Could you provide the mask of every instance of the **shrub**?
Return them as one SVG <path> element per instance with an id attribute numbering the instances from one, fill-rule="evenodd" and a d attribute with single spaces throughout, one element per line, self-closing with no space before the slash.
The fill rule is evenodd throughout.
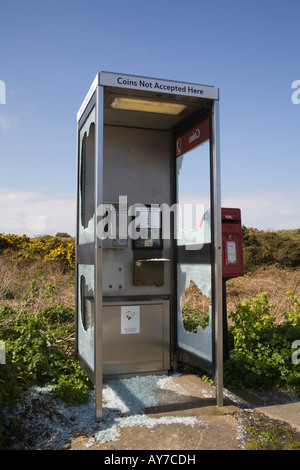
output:
<path id="1" fill-rule="evenodd" d="M 55 262 L 60 264 L 64 270 L 69 269 L 74 269 L 75 265 L 75 241 L 68 234 L 62 233 L 58 233 L 55 237 L 48 235 L 36 238 L 30 238 L 25 235 L 6 235 L 0 234 L 0 253 L 12 253 L 12 259 L 17 261 L 20 260 L 28 261 L 39 260 L 44 260 L 48 262 Z"/>
<path id="2" fill-rule="evenodd" d="M 71 377 L 67 375 L 62 375 L 58 380 L 52 391 L 52 396 L 61 398 L 69 405 L 73 405 L 77 406 L 88 401 L 90 397 L 90 388 L 88 384 L 79 377 Z"/>
<path id="3" fill-rule="evenodd" d="M 75 247 L 73 243 L 69 243 L 65 244 L 61 243 L 59 246 L 54 249 L 51 249 L 48 254 L 45 255 L 44 259 L 49 262 L 53 261 L 60 262 L 64 269 L 65 268 L 70 268 L 68 267 L 74 268 L 75 266 Z"/>
<path id="4" fill-rule="evenodd" d="M 277 265 L 283 268 L 297 268 L 300 264 L 300 245 L 299 241 L 300 237 L 300 230 L 287 231 L 289 230 L 276 232 L 270 231 L 261 231 L 251 228 L 243 227 L 242 226 L 243 244 L 243 249 L 245 270 L 248 271 L 255 267 L 265 265 Z"/>
<path id="5" fill-rule="evenodd" d="M 62 324 L 66 324 L 70 322 L 73 322 L 75 318 L 75 314 L 74 309 L 63 304 L 59 304 L 46 308 L 42 309 L 39 313 L 39 317 L 40 316 L 48 320 L 49 325 L 58 327 Z"/>
<path id="6" fill-rule="evenodd" d="M 196 333 L 197 331 L 198 326 L 200 326 L 204 329 L 208 326 L 209 322 L 209 316 L 207 313 L 196 310 L 198 309 L 194 309 L 188 304 L 187 304 L 182 307 L 183 321 L 183 325 L 186 331 L 188 332 L 192 332 Z"/>
<path id="7" fill-rule="evenodd" d="M 74 332 L 74 321 L 70 324 L 70 319 L 74 319 L 74 311 L 63 305 L 57 305 L 43 310 L 38 316 L 12 309 L 8 304 L 2 304 L 0 308 L 0 339 L 5 342 L 6 356 L 6 365 L 0 365 L 0 401 L 1 409 L 5 406 L 14 406 L 28 387 L 34 384 L 42 386 L 50 383 L 54 385 L 53 394 L 66 400 L 68 404 L 77 404 L 88 400 L 91 383 L 79 365 L 78 360 L 73 356 L 66 355 L 63 349 L 64 343 L 62 339 L 63 329 Z M 1 427 L 3 423 L 0 415 L 0 442 L 1 440 Z"/>
<path id="8" fill-rule="evenodd" d="M 225 363 L 225 381 L 238 389 L 247 387 L 256 388 L 260 387 L 264 388 L 276 386 L 290 387 L 300 393 L 300 364 L 292 363 L 292 345 L 294 341 L 300 339 L 300 325 L 299 302 L 291 291 L 287 291 L 291 301 L 298 311 L 293 309 L 286 314 L 286 322 L 281 325 L 276 324 L 272 311 L 274 305 L 268 303 L 268 297 L 266 293 L 260 294 L 252 299 L 243 301 L 230 316 L 233 321 L 233 325 L 229 327 L 229 341 L 230 347 L 229 358 Z"/>

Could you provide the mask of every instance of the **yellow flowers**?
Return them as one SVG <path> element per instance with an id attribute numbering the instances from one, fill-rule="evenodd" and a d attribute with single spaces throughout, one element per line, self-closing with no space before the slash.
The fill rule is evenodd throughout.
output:
<path id="1" fill-rule="evenodd" d="M 62 245 L 64 244 L 59 245 L 57 248 L 50 250 L 50 251 L 44 258 L 45 261 L 59 261 L 68 266 L 72 268 L 76 267 L 75 266 L 75 248 L 74 243 L 69 243 L 66 245 Z"/>
<path id="2" fill-rule="evenodd" d="M 13 234 L 6 235 L 0 234 L 0 255 L 8 253 L 11 254 L 14 260 L 44 260 L 47 262 L 57 262 L 61 264 L 64 269 L 74 269 L 75 265 L 75 244 L 74 239 L 67 234 L 58 234 L 54 236 L 48 235 L 36 238 L 30 238 L 25 235 L 21 236 Z"/>

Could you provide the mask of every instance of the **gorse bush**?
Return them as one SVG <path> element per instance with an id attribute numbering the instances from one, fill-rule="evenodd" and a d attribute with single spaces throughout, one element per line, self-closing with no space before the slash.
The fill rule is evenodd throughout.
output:
<path id="1" fill-rule="evenodd" d="M 6 235 L 0 234 L 0 254 L 11 254 L 13 260 L 17 261 L 20 260 L 30 261 L 37 260 L 43 260 L 47 262 L 55 262 L 62 266 L 65 269 L 74 269 L 75 265 L 75 240 L 66 234 L 58 234 L 54 236 L 47 235 L 42 237 L 34 238 L 30 238 L 25 235 Z"/>
<path id="2" fill-rule="evenodd" d="M 225 382 L 237 388 L 265 388 L 279 386 L 292 389 L 300 393 L 300 363 L 292 362 L 293 343 L 300 339 L 300 303 L 291 290 L 287 291 L 292 307 L 285 314 L 286 321 L 282 324 L 276 324 L 272 311 L 275 306 L 268 303 L 268 296 L 265 292 L 252 299 L 243 301 L 230 316 L 233 323 L 229 328 L 229 358 L 225 363 Z"/>
<path id="3" fill-rule="evenodd" d="M 296 268 L 300 266 L 300 230 L 282 231 L 273 232 L 271 231 L 260 231 L 256 229 L 243 226 L 242 228 L 243 240 L 243 249 L 245 269 L 247 271 L 259 266 L 273 265 L 277 265 L 283 268 Z"/>

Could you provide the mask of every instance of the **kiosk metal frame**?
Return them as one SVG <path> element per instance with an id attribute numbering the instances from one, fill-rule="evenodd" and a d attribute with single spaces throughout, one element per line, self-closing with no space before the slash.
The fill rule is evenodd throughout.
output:
<path id="1" fill-rule="evenodd" d="M 103 214 L 99 214 L 97 210 L 104 202 L 104 130 L 105 125 L 116 126 L 125 126 L 132 129 L 137 128 L 158 129 L 170 132 L 171 161 L 176 153 L 176 139 L 199 122 L 208 119 L 209 123 L 210 157 L 211 219 L 211 230 L 210 257 L 208 262 L 211 266 L 212 280 L 212 361 L 206 367 L 215 374 L 216 384 L 216 401 L 218 406 L 223 406 L 223 318 L 222 295 L 222 246 L 219 136 L 219 89 L 210 86 L 106 72 L 98 72 L 77 114 L 78 171 L 76 256 L 76 348 L 80 363 L 95 385 L 96 409 L 96 420 L 102 419 L 102 388 L 104 372 L 103 365 L 103 324 L 104 320 L 103 285 L 103 259 L 104 241 L 97 237 L 97 226 Z M 94 213 L 89 237 L 84 244 L 80 240 L 80 210 L 83 194 L 83 183 L 80 179 L 80 159 L 83 130 L 89 119 L 93 124 L 93 134 L 87 130 L 84 136 L 92 140 L 94 157 L 93 174 L 88 175 L 93 196 Z M 164 346 L 169 348 L 170 358 L 169 364 L 171 369 L 176 369 L 176 362 L 179 352 L 177 341 L 176 316 L 174 312 L 177 302 L 177 285 L 176 266 L 178 262 L 178 248 L 175 243 L 170 250 L 171 255 L 170 266 L 171 275 L 170 306 L 170 317 L 163 327 L 169 329 L 169 339 Z M 92 355 L 88 352 L 86 357 L 80 342 L 80 310 L 84 301 L 93 323 L 93 327 L 90 339 Z M 119 97 L 144 101 L 144 105 L 150 102 L 160 105 L 161 109 L 135 111 L 130 109 L 119 112 L 112 108 L 112 101 Z M 78 286 L 84 276 L 93 276 L 93 281 L 85 288 L 92 291 L 91 302 L 88 297 L 80 298 Z M 163 112 L 164 103 L 183 105 L 183 110 L 177 114 Z M 170 185 L 173 193 L 172 200 L 176 200 L 175 170 L 173 163 L 170 174 Z M 112 297 L 115 305 L 122 304 L 122 297 Z M 135 297 L 142 305 L 147 296 Z M 150 296 L 150 303 L 155 298 Z"/>

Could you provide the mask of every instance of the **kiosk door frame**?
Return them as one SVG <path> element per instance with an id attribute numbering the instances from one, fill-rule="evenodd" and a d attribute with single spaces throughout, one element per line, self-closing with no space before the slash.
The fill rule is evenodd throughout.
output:
<path id="1" fill-rule="evenodd" d="M 214 374 L 216 383 L 216 399 L 218 407 L 223 405 L 223 334 L 222 279 L 222 241 L 221 218 L 220 171 L 219 138 L 219 101 L 212 101 L 210 113 L 191 121 L 178 129 L 175 135 L 175 159 L 209 140 L 209 149 L 210 207 L 210 218 L 211 236 L 210 243 L 204 243 L 200 249 L 189 249 L 188 245 L 176 243 L 174 268 L 175 278 L 175 292 L 176 300 L 174 304 L 177 311 L 175 315 L 176 321 L 176 334 L 177 357 L 182 357 Z M 206 274 L 211 267 L 210 293 L 211 303 L 210 322 L 207 334 L 212 338 L 206 338 L 202 334 L 202 340 L 211 342 L 211 357 L 207 358 L 200 349 L 200 343 L 198 353 L 195 349 L 196 342 L 201 340 L 201 333 L 198 338 L 191 336 L 193 346 L 185 348 L 182 342 L 182 335 L 183 327 L 182 323 L 181 302 L 183 287 L 182 273 L 178 271 L 182 265 L 194 267 L 193 271 L 197 273 L 197 267 L 206 265 Z M 178 203 L 178 172 L 174 164 L 175 200 Z M 195 139 L 198 127 L 203 138 Z M 182 148 L 178 147 L 178 142 L 181 137 Z M 198 167 L 194 171 L 198 173 Z M 187 336 L 195 333 L 187 333 Z"/>
<path id="2" fill-rule="evenodd" d="M 77 167 L 78 175 L 77 180 L 80 184 L 81 163 L 80 157 L 81 153 L 80 146 L 80 132 L 92 111 L 94 115 L 91 123 L 95 125 L 93 159 L 93 207 L 92 228 L 89 235 L 89 243 L 80 243 L 80 207 L 82 203 L 82 197 L 79 183 L 77 191 L 77 223 L 76 246 L 76 282 L 77 286 L 76 299 L 76 351 L 81 365 L 95 386 L 95 398 L 96 420 L 100 421 L 103 415 L 102 404 L 103 364 L 102 339 L 103 333 L 102 266 L 102 242 L 97 235 L 97 225 L 99 217 L 96 209 L 103 203 L 103 141 L 104 107 L 103 87 L 99 85 L 97 75 L 77 115 L 77 132 L 78 136 L 77 147 L 78 162 Z M 80 266 L 87 268 L 88 277 L 92 279 L 93 289 L 93 327 L 91 331 L 92 336 L 84 338 L 81 346 L 78 332 L 82 321 L 80 317 L 81 303 L 81 295 L 78 288 L 81 284 L 80 279 L 81 275 Z M 89 361 L 84 355 L 82 350 L 89 348 Z"/>

